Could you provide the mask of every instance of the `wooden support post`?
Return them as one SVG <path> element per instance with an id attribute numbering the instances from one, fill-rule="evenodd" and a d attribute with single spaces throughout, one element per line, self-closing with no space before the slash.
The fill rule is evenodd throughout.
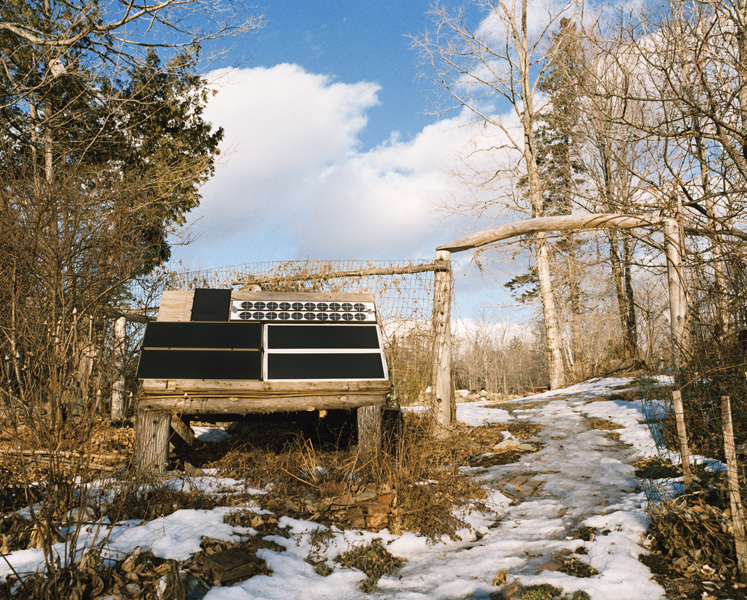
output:
<path id="1" fill-rule="evenodd" d="M 435 263 L 448 265 L 447 269 L 434 271 L 434 297 L 433 320 L 434 334 L 432 390 L 431 408 L 434 421 L 434 437 L 445 437 L 449 432 L 452 426 L 452 417 L 454 398 L 451 373 L 452 360 L 450 314 L 452 291 L 451 252 L 447 250 L 437 250 L 435 256 Z"/>
<path id="2" fill-rule="evenodd" d="M 667 261 L 667 269 L 670 309 L 670 322 L 673 351 L 673 364 L 678 373 L 689 353 L 689 341 L 687 323 L 687 312 L 688 312 L 686 287 L 681 258 L 682 237 L 679 223 L 674 219 L 669 218 L 664 221 L 665 249 Z"/>
<path id="3" fill-rule="evenodd" d="M 172 432 L 170 437 L 170 441 L 174 446 L 177 451 L 184 451 L 194 446 L 195 438 L 194 432 L 191 427 L 189 418 L 187 417 L 172 415 L 170 425 Z"/>
<path id="4" fill-rule="evenodd" d="M 747 540 L 745 533 L 744 516 L 739 486 L 736 455 L 730 401 L 728 395 L 721 398 L 722 423 L 724 438 L 724 445 L 727 468 L 729 495 L 739 578 L 743 582 L 747 577 Z"/>
<path id="5" fill-rule="evenodd" d="M 119 317 L 115 322 L 114 331 L 115 343 L 114 347 L 115 361 L 115 374 L 116 378 L 112 385 L 111 412 L 111 420 L 118 421 L 125 419 L 125 380 L 124 369 L 126 345 L 126 317 Z"/>
<path id="6" fill-rule="evenodd" d="M 137 470 L 144 473 L 161 473 L 165 468 L 168 461 L 169 442 L 171 427 L 171 414 L 147 411 L 138 411 L 135 426 L 136 431 L 135 448 L 135 465 Z"/>
<path id="7" fill-rule="evenodd" d="M 357 409 L 358 450 L 360 454 L 372 452 L 377 454 L 381 447 L 381 407 L 377 405 L 373 406 L 364 406 Z"/>
<path id="8" fill-rule="evenodd" d="M 690 456 L 684 417 L 684 411 L 681 397 L 681 393 L 678 389 L 672 392 L 678 440 L 680 450 L 683 474 L 683 478 L 686 491 L 691 488 L 692 478 L 690 467 Z"/>

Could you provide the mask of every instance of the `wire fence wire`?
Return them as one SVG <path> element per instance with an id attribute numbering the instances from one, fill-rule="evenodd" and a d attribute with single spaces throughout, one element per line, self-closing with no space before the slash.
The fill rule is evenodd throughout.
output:
<path id="1" fill-rule="evenodd" d="M 176 272 L 163 271 L 137 282 L 131 289 L 131 307 L 136 310 L 155 310 L 160 302 L 160 297 L 164 290 L 184 290 L 202 288 L 222 288 L 241 289 L 244 285 L 258 284 L 263 291 L 284 292 L 370 293 L 374 294 L 393 388 L 392 399 L 393 404 L 411 404 L 419 400 L 430 384 L 433 358 L 433 328 L 432 324 L 434 272 L 426 267 L 431 263 L 425 260 L 395 261 L 317 260 L 294 260 L 257 262 L 205 270 Z M 424 266 L 424 271 L 404 273 L 397 272 Z M 355 272 L 376 271 L 372 274 L 354 275 Z"/>

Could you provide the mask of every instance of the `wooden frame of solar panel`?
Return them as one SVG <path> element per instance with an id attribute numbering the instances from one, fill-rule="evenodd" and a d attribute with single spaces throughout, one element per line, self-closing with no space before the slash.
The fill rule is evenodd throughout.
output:
<path id="1" fill-rule="evenodd" d="M 198 299 L 210 292 L 217 294 L 217 290 L 164 292 L 156 325 L 149 326 L 155 331 L 162 328 L 166 341 L 155 342 L 164 345 L 175 343 L 177 347 L 155 348 L 147 346 L 155 338 L 146 331 L 138 375 L 142 382 L 144 394 L 139 404 L 141 426 L 158 420 L 157 415 L 238 415 L 256 413 L 344 409 L 359 409 L 359 423 L 361 412 L 384 404 L 391 388 L 373 296 L 365 294 L 286 293 L 223 291 L 221 298 L 230 297 L 229 315 Z M 220 377 L 184 377 L 191 367 L 187 358 L 192 354 L 198 358 L 191 363 L 200 371 L 199 356 L 237 359 L 237 355 L 250 356 L 252 352 L 261 354 L 261 367 L 259 372 L 250 367 L 256 378 L 236 378 L 231 375 L 230 366 L 218 369 Z M 190 348 L 187 330 L 200 332 L 201 322 L 191 320 L 197 312 L 205 319 L 201 343 L 210 347 Z M 299 364 L 291 366 L 291 374 L 276 366 L 286 359 L 303 358 L 305 365 L 300 374 L 292 372 Z M 178 378 L 159 371 L 158 361 L 169 356 Z M 234 341 L 243 327 L 255 337 L 255 343 Z M 218 347 L 223 343 L 214 339 L 224 334 L 241 348 Z M 327 342 L 315 346 L 313 340 L 315 331 L 327 335 Z M 142 439 L 138 446 L 140 455 L 148 455 L 149 451 Z M 346 362 L 339 370 L 328 368 L 336 360 Z M 141 467 L 151 459 L 143 456 L 138 461 Z M 255 326 L 261 327 L 258 344 Z M 328 370 L 320 374 L 314 370 L 320 368 Z M 156 462 L 164 463 L 161 447 L 161 456 Z M 153 358 L 157 366 L 149 365 Z M 222 317 L 222 322 L 211 321 Z"/>

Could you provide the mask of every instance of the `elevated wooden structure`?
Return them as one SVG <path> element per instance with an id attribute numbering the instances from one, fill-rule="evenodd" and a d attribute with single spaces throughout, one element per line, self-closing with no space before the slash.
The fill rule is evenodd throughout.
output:
<path id="1" fill-rule="evenodd" d="M 345 409 L 357 409 L 359 449 L 366 451 L 375 450 L 380 442 L 380 409 L 391 389 L 373 297 L 368 294 L 292 293 L 250 292 L 227 290 L 164 291 L 157 320 L 146 326 L 137 377 L 142 381 L 144 394 L 138 406 L 136 421 L 136 465 L 142 471 L 162 471 L 167 462 L 170 441 L 177 446 L 191 443 L 189 420 L 200 416 L 221 415 L 224 420 L 247 414 Z"/>

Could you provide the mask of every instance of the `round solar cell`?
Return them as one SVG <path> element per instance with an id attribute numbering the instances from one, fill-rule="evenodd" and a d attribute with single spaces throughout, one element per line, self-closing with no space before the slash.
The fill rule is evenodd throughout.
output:
<path id="1" fill-rule="evenodd" d="M 292 305 L 292 309 L 295 311 L 298 311 L 303 310 L 303 303 L 298 302 L 294 302 Z"/>
<path id="2" fill-rule="evenodd" d="M 349 313 L 343 313 L 342 315 L 342 319 L 345 321 L 352 321 L 353 319 L 354 318 L 352 314 L 348 312 Z"/>
<path id="3" fill-rule="evenodd" d="M 317 314 L 317 319 L 320 321 L 325 321 L 329 319 L 329 315 L 326 313 L 322 312 Z"/>
<path id="4" fill-rule="evenodd" d="M 278 314 L 275 312 L 267 312 L 265 316 L 266 319 L 269 320 L 275 320 L 278 318 Z"/>
<path id="5" fill-rule="evenodd" d="M 253 308 L 253 304 L 252 302 L 244 301 L 245 302 L 241 302 L 240 307 L 241 309 L 246 310 L 250 310 Z"/>
<path id="6" fill-rule="evenodd" d="M 341 307 L 342 306 L 338 303 L 332 302 L 334 303 L 330 303 L 329 308 L 329 310 L 334 311 L 339 311 Z"/>
<path id="7" fill-rule="evenodd" d="M 293 312 L 291 315 L 291 319 L 294 320 L 302 320 L 303 318 L 303 314 L 299 312 Z"/>
<path id="8" fill-rule="evenodd" d="M 316 306 L 315 303 L 310 303 L 310 302 L 304 304 L 304 309 L 307 311 L 311 311 L 315 310 Z"/>
<path id="9" fill-rule="evenodd" d="M 352 311 L 353 309 L 353 305 L 350 303 L 343 303 L 342 306 L 342 310 L 346 312 Z"/>
<path id="10" fill-rule="evenodd" d="M 278 303 L 276 302 L 268 302 L 267 305 L 267 309 L 273 311 L 278 309 Z"/>
<path id="11" fill-rule="evenodd" d="M 253 315 L 249 312 L 241 312 L 238 314 L 238 318 L 242 320 L 251 320 L 252 316 Z"/>
<path id="12" fill-rule="evenodd" d="M 365 305 L 361 303 L 355 303 L 354 306 L 354 310 L 360 312 L 364 311 L 365 309 Z"/>
<path id="13" fill-rule="evenodd" d="M 286 311 L 290 309 L 291 308 L 291 304 L 288 302 L 281 302 L 279 305 L 280 310 Z"/>
<path id="14" fill-rule="evenodd" d="M 279 314 L 279 318 L 282 320 L 286 320 L 290 319 L 291 316 L 290 313 L 286 312 L 282 312 Z"/>
<path id="15" fill-rule="evenodd" d="M 303 314 L 305 320 L 314 320 L 315 316 L 315 314 L 311 312 L 307 312 Z"/>
<path id="16" fill-rule="evenodd" d="M 265 316 L 263 312 L 254 312 L 252 316 L 253 316 L 253 318 L 257 320 L 261 320 L 264 319 L 264 315 Z"/>
<path id="17" fill-rule="evenodd" d="M 261 311 L 265 309 L 266 304 L 263 302 L 255 302 L 254 305 L 254 309 L 257 310 Z"/>
<path id="18" fill-rule="evenodd" d="M 323 303 L 317 303 L 317 310 L 322 311 L 327 311 L 329 307 L 330 306 L 326 303 L 321 302 Z"/>
<path id="19" fill-rule="evenodd" d="M 366 319 L 366 315 L 363 313 L 359 312 L 354 314 L 355 319 L 359 321 L 365 321 Z"/>
<path id="20" fill-rule="evenodd" d="M 341 319 L 341 315 L 338 313 L 333 313 L 329 315 L 330 320 L 333 321 L 340 321 Z"/>

